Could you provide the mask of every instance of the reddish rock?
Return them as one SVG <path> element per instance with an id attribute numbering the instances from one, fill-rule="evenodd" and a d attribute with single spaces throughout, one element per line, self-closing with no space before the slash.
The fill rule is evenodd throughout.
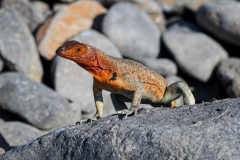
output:
<path id="1" fill-rule="evenodd" d="M 106 9 L 97 2 L 95 1 L 78 1 L 74 3 L 63 8 L 63 9 L 53 16 L 51 20 L 46 21 L 43 25 L 39 30 L 37 34 L 37 40 L 39 44 L 39 48 L 40 54 L 44 57 L 49 60 L 53 58 L 55 54 L 55 50 L 63 43 L 68 39 L 79 32 L 84 29 L 89 29 L 91 26 L 95 17 L 106 12 Z"/>

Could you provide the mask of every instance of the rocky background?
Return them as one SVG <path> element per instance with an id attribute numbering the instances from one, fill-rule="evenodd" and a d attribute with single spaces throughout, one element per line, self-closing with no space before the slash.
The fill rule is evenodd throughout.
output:
<path id="1" fill-rule="evenodd" d="M 0 115 L 0 154 L 22 144 L 47 133 L 53 129 L 75 123 L 82 118 L 90 118 L 95 112 L 92 90 L 92 78 L 90 74 L 71 61 L 55 56 L 55 50 L 66 41 L 72 39 L 95 46 L 111 56 L 129 58 L 142 63 L 165 77 L 170 84 L 176 81 L 182 80 L 188 83 L 198 103 L 211 100 L 213 98 L 219 99 L 240 97 L 240 2 L 235 0 L 227 0 L 223 1 L 215 0 L 80 0 L 76 1 L 70 0 L 42 1 L 20 0 L 1 0 L 0 5 Z M 104 116 L 115 113 L 108 91 L 104 93 Z M 179 99 L 179 105 L 183 104 Z"/>

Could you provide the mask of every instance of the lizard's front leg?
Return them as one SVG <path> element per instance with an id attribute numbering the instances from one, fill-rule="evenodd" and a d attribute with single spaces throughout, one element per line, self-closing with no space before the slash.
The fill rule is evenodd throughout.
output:
<path id="1" fill-rule="evenodd" d="M 75 123 L 78 124 L 80 123 L 81 124 L 86 122 L 90 120 L 90 121 L 94 121 L 98 119 L 98 118 L 102 118 L 103 116 L 103 104 L 102 89 L 98 87 L 95 81 L 94 80 L 93 86 L 94 102 L 95 100 L 96 111 L 95 115 L 91 118 L 90 119 L 86 119 L 80 120 L 80 122 Z"/>

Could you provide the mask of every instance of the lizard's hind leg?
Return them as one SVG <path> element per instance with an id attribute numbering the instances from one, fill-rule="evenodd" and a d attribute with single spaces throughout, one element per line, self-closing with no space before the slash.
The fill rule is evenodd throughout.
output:
<path id="1" fill-rule="evenodd" d="M 183 100 L 185 105 L 190 105 L 195 104 L 195 99 L 187 84 L 185 82 L 179 81 L 180 82 L 176 82 L 168 86 L 165 92 L 163 99 L 162 98 L 161 103 L 170 103 L 175 100 L 181 96 L 183 96 Z"/>

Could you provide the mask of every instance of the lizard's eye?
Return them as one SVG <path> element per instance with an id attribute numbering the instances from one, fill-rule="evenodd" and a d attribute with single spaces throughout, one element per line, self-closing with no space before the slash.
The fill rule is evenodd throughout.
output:
<path id="1" fill-rule="evenodd" d="M 79 52 L 82 50 L 79 48 L 78 48 L 74 51 Z"/>

